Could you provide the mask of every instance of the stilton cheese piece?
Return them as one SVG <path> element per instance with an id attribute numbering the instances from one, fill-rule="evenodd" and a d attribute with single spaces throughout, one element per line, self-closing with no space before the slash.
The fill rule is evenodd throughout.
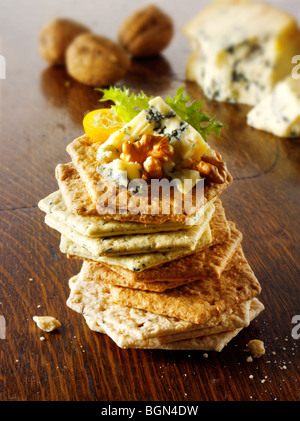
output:
<path id="1" fill-rule="evenodd" d="M 188 60 L 186 72 L 187 79 L 199 83 L 207 97 L 220 101 L 235 102 L 256 105 L 265 95 L 269 93 L 278 81 L 286 77 L 290 70 L 291 59 L 299 50 L 300 32 L 296 20 L 287 14 L 268 5 L 250 0 L 223 0 L 214 2 L 206 8 L 189 23 L 184 27 L 184 32 L 191 42 L 192 53 Z"/>
<path id="2" fill-rule="evenodd" d="M 269 94 L 250 111 L 247 116 L 247 123 L 254 128 L 272 133 L 280 137 L 300 137 L 300 80 L 294 79 L 290 76 L 277 84 L 271 93 Z"/>

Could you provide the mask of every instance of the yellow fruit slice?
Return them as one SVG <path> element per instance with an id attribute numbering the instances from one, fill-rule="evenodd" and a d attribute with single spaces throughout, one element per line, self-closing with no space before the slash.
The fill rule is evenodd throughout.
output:
<path id="1" fill-rule="evenodd" d="M 110 135 L 125 126 L 121 119 L 117 116 L 114 110 L 109 108 L 105 108 L 92 111 L 87 114 L 86 115 L 83 120 L 83 125 L 86 135 L 92 139 L 101 143 L 105 142 Z"/>

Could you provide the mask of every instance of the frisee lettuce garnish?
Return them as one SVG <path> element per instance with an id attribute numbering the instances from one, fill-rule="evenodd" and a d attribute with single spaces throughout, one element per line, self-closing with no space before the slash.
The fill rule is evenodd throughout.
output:
<path id="1" fill-rule="evenodd" d="M 95 89 L 103 92 L 103 96 L 99 101 L 113 101 L 115 105 L 112 106 L 118 116 L 123 122 L 127 123 L 133 119 L 141 110 L 146 110 L 149 106 L 149 101 L 154 97 L 147 97 L 142 91 L 137 95 L 129 93 L 129 89 L 124 87 L 123 89 L 116 87 L 111 87 L 108 89 Z"/>
<path id="2" fill-rule="evenodd" d="M 212 133 L 214 133 L 220 136 L 221 129 L 227 126 L 217 120 L 215 116 L 211 118 L 200 110 L 204 102 L 195 100 L 189 104 L 191 96 L 184 97 L 184 85 L 176 91 L 175 97 L 169 97 L 164 100 L 174 111 L 181 118 L 199 132 L 205 141 L 207 141 L 206 136 Z M 127 123 L 133 119 L 141 110 L 146 110 L 149 106 L 149 101 L 155 97 L 148 97 L 143 91 L 136 95 L 132 93 L 130 93 L 128 88 L 111 87 L 107 89 L 95 89 L 102 92 L 103 96 L 99 101 L 111 101 L 115 103 L 112 107 L 123 122 Z"/>

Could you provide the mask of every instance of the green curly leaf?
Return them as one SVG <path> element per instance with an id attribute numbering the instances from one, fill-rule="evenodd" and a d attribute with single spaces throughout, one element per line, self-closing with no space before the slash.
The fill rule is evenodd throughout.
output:
<path id="1" fill-rule="evenodd" d="M 220 136 L 221 129 L 227 126 L 217 120 L 215 116 L 211 118 L 201 110 L 203 103 L 202 101 L 194 101 L 190 103 L 191 96 L 184 97 L 184 93 L 185 87 L 183 86 L 177 90 L 175 97 L 169 97 L 165 99 L 166 104 L 172 108 L 179 117 L 199 132 L 205 141 L 207 140 L 207 136 L 213 133 Z M 129 89 L 125 88 L 111 87 L 108 89 L 96 89 L 103 93 L 103 96 L 100 101 L 110 101 L 114 102 L 113 108 L 121 120 L 127 123 L 133 119 L 142 110 L 146 110 L 149 106 L 149 101 L 155 97 L 148 97 L 144 92 L 140 92 L 138 95 L 132 94 L 130 95 Z"/>

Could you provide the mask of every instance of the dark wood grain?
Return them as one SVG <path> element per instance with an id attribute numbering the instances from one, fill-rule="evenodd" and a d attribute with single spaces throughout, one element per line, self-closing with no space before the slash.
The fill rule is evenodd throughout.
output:
<path id="1" fill-rule="evenodd" d="M 72 80 L 63 68 L 48 67 L 39 56 L 37 48 L 37 35 L 41 26 L 56 14 L 72 17 L 115 39 L 114 25 L 118 25 L 124 16 L 124 2 L 118 0 L 120 7 L 116 10 L 102 4 L 107 17 L 100 22 L 95 18 L 96 2 L 85 2 L 84 8 L 74 1 L 48 1 L 43 9 L 39 9 L 38 1 L 18 2 L 19 7 L 16 11 L 13 2 L 1 2 L 1 29 L 3 54 L 7 61 L 7 80 L 0 80 L 1 102 L 0 234 L 1 240 L 0 315 L 5 317 L 6 337 L 0 340 L 0 401 L 7 401 L 245 401 L 298 401 L 300 396 L 299 377 L 299 340 L 292 338 L 292 316 L 300 314 L 299 301 L 300 266 L 299 261 L 300 228 L 299 223 L 300 199 L 300 140 L 281 139 L 245 126 L 248 107 L 219 103 L 205 99 L 199 87 L 186 81 L 183 73 L 190 45 L 179 33 L 182 24 L 200 8 L 199 2 L 191 2 L 191 9 L 179 5 L 173 9 L 166 1 L 162 3 L 177 23 L 178 30 L 175 40 L 164 55 L 151 59 L 134 61 L 132 69 L 121 83 L 136 91 L 143 89 L 147 94 L 172 95 L 179 86 L 186 85 L 186 91 L 195 98 L 205 100 L 204 108 L 229 126 L 221 138 L 211 137 L 210 143 L 222 153 L 236 181 L 222 196 L 227 216 L 235 222 L 244 235 L 243 245 L 245 253 L 262 287 L 261 299 L 266 309 L 248 328 L 243 330 L 221 353 L 210 352 L 206 359 L 201 351 L 120 350 L 107 336 L 90 331 L 81 315 L 70 310 L 65 304 L 69 293 L 68 279 L 80 270 L 80 262 L 67 260 L 59 251 L 59 235 L 45 225 L 37 204 L 41 198 L 58 188 L 53 174 L 57 163 L 70 160 L 64 148 L 72 139 L 82 134 L 82 118 L 86 112 L 99 107 L 97 92 Z M 55 333 L 42 333 L 32 320 L 33 315 L 55 315 L 63 324 Z M 246 343 L 255 337 L 265 342 L 266 356 L 247 363 Z M 131 1 L 126 13 L 136 8 L 139 2 Z"/>

